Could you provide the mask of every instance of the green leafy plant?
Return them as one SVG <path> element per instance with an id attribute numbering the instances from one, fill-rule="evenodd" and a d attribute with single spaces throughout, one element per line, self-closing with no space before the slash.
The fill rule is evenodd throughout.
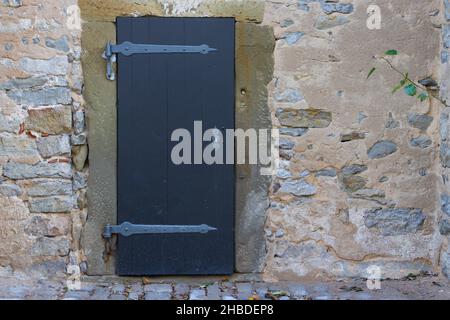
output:
<path id="1" fill-rule="evenodd" d="M 383 56 L 374 56 L 374 59 L 381 61 L 387 64 L 389 68 L 397 73 L 402 77 L 400 81 L 393 87 L 392 92 L 393 94 L 402 89 L 405 94 L 412 97 L 415 97 L 422 102 L 426 100 L 429 100 L 431 104 L 431 99 L 435 99 L 445 105 L 447 104 L 436 95 L 432 93 L 436 92 L 437 83 L 429 77 L 418 82 L 413 81 L 409 76 L 409 72 L 404 72 L 395 67 L 389 57 L 396 56 L 400 53 L 396 49 L 391 49 L 384 52 Z M 367 78 L 368 79 L 377 71 L 377 67 L 372 67 L 368 73 Z"/>

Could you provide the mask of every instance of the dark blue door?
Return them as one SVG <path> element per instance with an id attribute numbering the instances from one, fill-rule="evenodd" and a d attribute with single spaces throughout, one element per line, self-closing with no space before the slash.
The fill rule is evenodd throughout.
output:
<path id="1" fill-rule="evenodd" d="M 171 161 L 171 150 L 177 142 L 171 142 L 171 135 L 174 129 L 185 128 L 193 134 L 194 121 L 202 121 L 203 130 L 210 128 L 234 128 L 234 18 L 159 18 L 155 17 L 133 18 L 125 17 L 117 19 L 117 43 L 130 42 L 138 44 L 185 45 L 207 45 L 218 50 L 210 54 L 137 54 L 129 56 L 118 54 L 118 224 L 127 221 L 134 224 L 153 225 L 196 225 L 205 224 L 215 227 L 216 231 L 205 234 L 139 234 L 127 237 L 119 236 L 118 243 L 117 270 L 120 275 L 218 274 L 231 274 L 234 268 L 234 165 L 176 164 Z"/>

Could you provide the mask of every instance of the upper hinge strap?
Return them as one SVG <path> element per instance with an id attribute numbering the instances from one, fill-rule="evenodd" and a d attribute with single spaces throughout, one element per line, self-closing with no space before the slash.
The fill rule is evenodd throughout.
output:
<path id="1" fill-rule="evenodd" d="M 133 224 L 126 221 L 119 225 L 112 225 L 108 224 L 104 227 L 103 236 L 105 239 L 111 238 L 112 234 L 118 234 L 126 237 L 137 234 L 167 234 L 190 233 L 198 233 L 205 234 L 211 231 L 215 231 L 218 229 L 205 224 L 197 225 L 147 225 Z"/>
<path id="2" fill-rule="evenodd" d="M 166 45 L 144 44 L 136 44 L 127 41 L 117 45 L 114 45 L 109 42 L 107 44 L 105 50 L 103 54 L 103 58 L 107 60 L 107 80 L 114 80 L 115 76 L 112 67 L 112 63 L 116 62 L 116 54 L 122 54 L 126 56 L 130 56 L 134 54 L 164 54 L 171 53 L 196 54 L 194 53 L 203 54 L 207 54 L 213 51 L 217 51 L 218 49 L 212 48 L 205 44 L 195 46 L 181 45 Z"/>

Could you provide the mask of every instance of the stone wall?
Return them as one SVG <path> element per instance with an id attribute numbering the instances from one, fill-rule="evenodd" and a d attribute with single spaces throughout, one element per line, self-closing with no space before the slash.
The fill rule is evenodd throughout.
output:
<path id="1" fill-rule="evenodd" d="M 440 160 L 442 175 L 439 181 L 440 185 L 440 204 L 437 216 L 439 227 L 439 231 L 443 239 L 440 262 L 444 275 L 450 278 L 450 247 L 449 243 L 450 235 L 450 192 L 449 188 L 450 158 L 450 110 L 447 108 L 441 111 L 440 118 Z M 442 25 L 442 49 L 440 58 L 442 63 L 441 72 L 440 98 L 448 105 L 450 104 L 450 41 L 450 0 L 444 0 L 444 15 L 445 21 Z"/>
<path id="2" fill-rule="evenodd" d="M 79 4 L 84 19 L 109 26 L 105 33 L 111 33 L 113 19 L 119 15 L 198 16 L 235 16 L 237 20 L 273 28 L 276 41 L 274 52 L 274 77 L 268 87 L 272 126 L 280 129 L 281 166 L 267 191 L 270 201 L 265 219 L 266 254 L 262 271 L 269 280 L 317 277 L 367 276 L 375 265 L 384 277 L 399 278 L 407 275 L 450 270 L 448 237 L 450 220 L 448 181 L 448 140 L 449 113 L 439 101 L 421 102 L 400 92 L 391 95 L 392 87 L 400 80 L 399 75 L 371 57 L 395 48 L 401 53 L 392 60 L 399 69 L 409 71 L 410 77 L 416 81 L 430 76 L 441 84 L 441 99 L 447 101 L 449 78 L 449 32 L 450 5 L 448 0 L 340 0 L 279 0 L 275 1 L 237 0 L 224 1 L 208 0 L 62 0 L 0 0 L 0 238 L 0 271 L 31 270 L 38 272 L 62 272 L 67 262 L 78 263 L 85 271 L 84 252 L 94 250 L 88 240 L 80 249 L 80 236 L 86 219 L 96 220 L 100 203 L 89 214 L 86 209 L 87 151 L 87 134 L 84 122 L 83 78 L 81 71 L 82 34 L 77 25 L 72 5 Z M 366 27 L 367 9 L 370 4 L 379 5 L 382 17 L 381 30 L 370 30 Z M 99 121 L 90 131 L 101 130 L 112 123 Z M 92 176 L 101 181 L 101 171 L 91 166 Z M 375 64 L 378 71 L 367 81 L 367 73 Z"/>
<path id="3" fill-rule="evenodd" d="M 2 0 L 0 4 L 0 206 L 0 273 L 9 273 L 13 271 L 35 272 L 40 274 L 64 272 L 70 256 L 78 264 L 80 232 L 87 213 L 84 209 L 87 172 L 84 168 L 87 154 L 86 134 L 84 120 L 84 105 L 82 96 L 83 82 L 80 60 L 80 30 L 68 24 L 68 8 L 77 1 Z"/>
<path id="4" fill-rule="evenodd" d="M 410 76 L 417 81 L 428 76 L 437 77 L 439 70 L 440 23 L 442 18 L 441 1 L 379 1 L 303 1 L 271 2 L 267 4 L 265 23 L 273 23 L 278 40 L 275 52 L 275 77 L 271 87 L 272 97 L 271 101 L 274 126 L 281 128 L 282 165 L 272 185 L 267 233 L 268 247 L 266 274 L 268 278 L 331 277 L 368 276 L 376 266 L 382 277 L 398 278 L 411 273 L 438 272 L 440 238 L 437 236 L 436 221 L 439 211 L 437 184 L 441 177 L 436 162 L 438 155 L 438 120 L 442 107 L 437 101 L 421 102 L 402 93 L 391 94 L 392 87 L 400 80 L 399 75 L 385 65 L 374 61 L 372 57 L 390 49 L 397 49 L 401 53 L 392 61 L 398 68 L 410 72 Z M 369 30 L 366 26 L 368 4 L 377 4 L 381 10 L 382 22 L 380 30 Z M 375 65 L 378 73 L 366 81 L 368 71 Z"/>

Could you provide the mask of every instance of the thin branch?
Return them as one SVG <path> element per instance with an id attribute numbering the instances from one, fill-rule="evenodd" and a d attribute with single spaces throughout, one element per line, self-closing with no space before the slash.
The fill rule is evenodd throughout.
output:
<path id="1" fill-rule="evenodd" d="M 403 72 L 394 66 L 391 61 L 384 57 L 375 57 L 373 58 L 382 60 L 388 64 L 390 68 L 402 76 L 403 78 L 404 79 L 413 84 L 417 87 L 421 89 L 426 92 L 429 98 L 431 104 L 431 98 L 435 99 L 445 106 L 447 106 L 447 104 L 441 99 L 431 94 L 431 90 L 424 86 L 414 81 L 408 77 L 406 73 Z"/>

